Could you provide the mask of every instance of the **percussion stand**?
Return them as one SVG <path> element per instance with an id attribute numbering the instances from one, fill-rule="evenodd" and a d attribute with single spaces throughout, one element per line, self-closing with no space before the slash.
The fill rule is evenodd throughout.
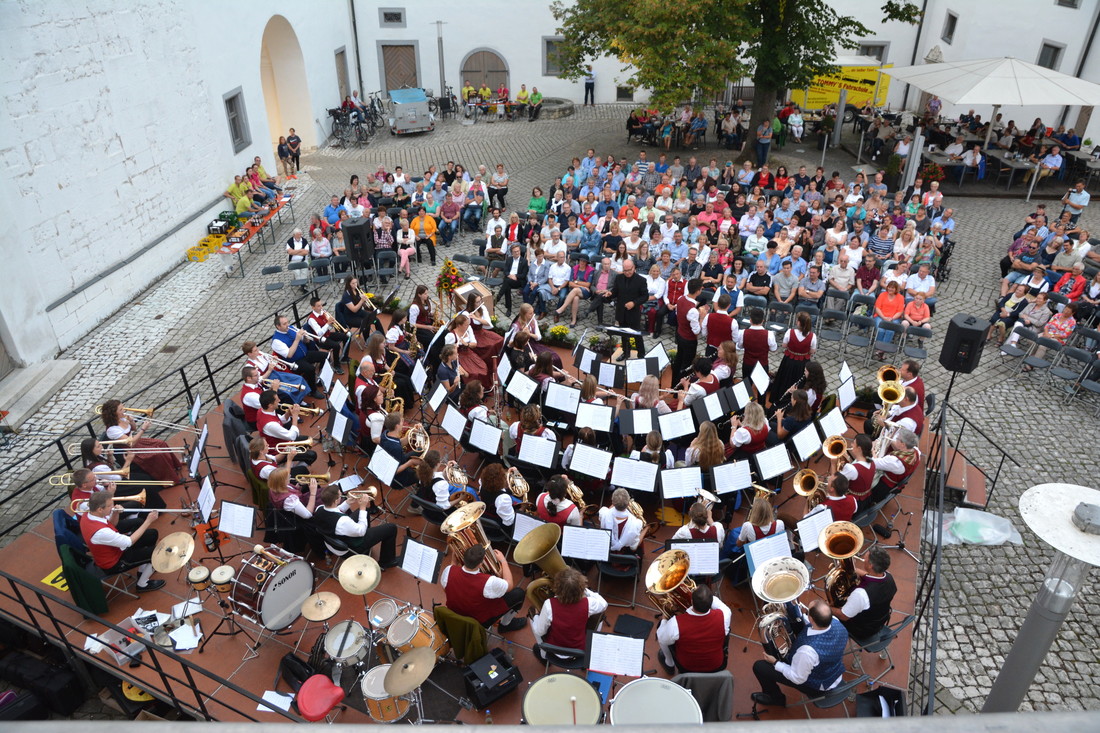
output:
<path id="1" fill-rule="evenodd" d="M 209 642 L 217 635 L 234 636 L 242 632 L 248 638 L 251 643 L 247 648 L 253 655 L 244 657 L 241 661 L 246 661 L 257 656 L 256 650 L 260 643 L 259 639 L 253 636 L 239 623 L 222 594 L 215 592 L 218 600 L 218 604 L 224 614 L 216 627 L 206 635 L 206 638 L 200 646 L 198 652 L 202 653 Z M 220 630 L 223 624 L 228 624 L 228 630 L 224 631 Z"/>

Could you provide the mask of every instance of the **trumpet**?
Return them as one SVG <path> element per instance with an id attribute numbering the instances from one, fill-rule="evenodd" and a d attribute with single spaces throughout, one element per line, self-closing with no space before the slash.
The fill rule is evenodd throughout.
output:
<path id="1" fill-rule="evenodd" d="M 134 485 L 157 486 L 174 486 L 178 482 L 170 481 L 120 480 L 112 482 L 118 485 Z M 48 485 L 57 486 L 73 486 L 72 471 L 67 473 L 57 474 L 49 477 Z"/>
<path id="2" fill-rule="evenodd" d="M 317 341 L 322 338 L 311 331 L 307 329 L 301 329 L 296 326 L 290 326 L 291 333 L 296 335 L 300 333 L 305 337 L 312 340 Z"/>
<path id="3" fill-rule="evenodd" d="M 360 288 L 358 292 L 365 306 L 372 310 L 377 312 L 378 308 L 377 307 L 366 292 Z"/>
<path id="4" fill-rule="evenodd" d="M 326 311 L 323 312 L 327 319 L 328 323 L 334 332 L 343 333 L 347 333 L 348 329 L 330 314 Z"/>
<path id="5" fill-rule="evenodd" d="M 290 390 L 299 390 L 306 389 L 306 385 L 289 384 L 280 382 L 280 388 Z M 265 388 L 272 389 L 272 384 L 274 380 L 264 379 L 260 382 Z"/>
<path id="6" fill-rule="evenodd" d="M 296 367 L 295 363 L 286 361 L 275 355 L 260 351 L 260 355 L 268 359 L 273 365 L 277 369 L 281 371 L 292 372 Z"/>
<path id="7" fill-rule="evenodd" d="M 301 413 L 309 415 L 319 416 L 325 413 L 324 408 L 313 408 L 297 405 Z M 293 406 L 291 403 L 280 403 L 275 410 L 278 412 L 289 412 Z"/>
<path id="8" fill-rule="evenodd" d="M 293 477 L 296 482 L 301 483 L 307 483 L 311 480 L 316 480 L 319 485 L 327 485 L 330 481 L 330 473 L 327 472 L 323 474 L 301 474 Z"/>
<path id="9" fill-rule="evenodd" d="M 285 454 L 302 453 L 308 450 L 315 443 L 311 437 L 304 440 L 289 442 L 284 442 L 277 444 L 275 448 L 276 453 Z"/>
<path id="10" fill-rule="evenodd" d="M 350 490 L 344 495 L 349 499 L 355 500 L 361 502 L 365 500 L 369 500 L 373 502 L 377 501 L 378 495 L 378 489 L 372 486 L 368 486 Z"/>

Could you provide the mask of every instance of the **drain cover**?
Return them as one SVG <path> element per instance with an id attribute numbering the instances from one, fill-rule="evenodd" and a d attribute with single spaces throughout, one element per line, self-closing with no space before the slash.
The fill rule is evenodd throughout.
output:
<path id="1" fill-rule="evenodd" d="M 160 351 L 160 353 L 174 353 L 178 351 L 179 346 L 168 345 L 163 347 Z"/>

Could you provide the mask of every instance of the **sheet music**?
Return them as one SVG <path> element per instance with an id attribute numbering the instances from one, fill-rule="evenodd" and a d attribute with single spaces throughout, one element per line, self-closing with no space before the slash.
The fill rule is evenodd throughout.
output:
<path id="1" fill-rule="evenodd" d="M 783 474 L 793 467 L 785 445 L 781 444 L 761 451 L 755 454 L 761 480 L 767 480 Z"/>
<path id="2" fill-rule="evenodd" d="M 580 391 L 581 390 L 552 381 L 547 386 L 544 403 L 545 408 L 552 408 L 560 410 L 569 414 L 576 414 L 580 398 Z"/>
<path id="3" fill-rule="evenodd" d="M 820 417 L 818 423 L 822 433 L 827 438 L 836 435 L 842 435 L 847 432 L 848 426 L 839 407 L 834 407 L 830 412 Z"/>
<path id="4" fill-rule="evenodd" d="M 411 539 L 407 538 L 401 564 L 401 569 L 424 582 L 435 583 L 435 571 L 439 563 L 440 552 L 426 545 Z"/>
<path id="5" fill-rule="evenodd" d="M 197 424 L 202 404 L 202 400 L 201 395 L 196 394 L 195 399 L 189 414 L 190 423 L 193 425 Z"/>
<path id="6" fill-rule="evenodd" d="M 580 403 L 577 408 L 575 427 L 578 429 L 588 427 L 599 432 L 610 432 L 613 415 L 613 407 L 606 405 L 599 405 L 588 403 Z"/>
<path id="7" fill-rule="evenodd" d="M 744 545 L 751 575 L 755 573 L 757 569 L 769 560 L 780 557 L 791 557 L 790 545 L 786 532 L 782 532 Z"/>
<path id="8" fill-rule="evenodd" d="M 420 360 L 414 360 L 412 375 L 411 379 L 416 392 L 422 395 L 428 378 L 428 374 Z M 508 361 L 506 359 L 501 361 Z"/>
<path id="9" fill-rule="evenodd" d="M 574 451 L 569 468 L 572 471 L 601 480 L 606 480 L 613 456 L 610 451 L 606 451 L 580 443 L 574 443 Z"/>
<path id="10" fill-rule="evenodd" d="M 702 479 L 701 468 L 697 466 L 668 469 L 660 471 L 662 495 L 664 499 L 687 498 L 695 498 L 698 494 L 698 489 L 702 487 Z"/>
<path id="11" fill-rule="evenodd" d="M 198 476 L 199 465 L 202 455 L 201 444 L 195 447 L 190 457 L 190 461 L 188 469 L 190 478 L 197 478 Z M 205 434 L 206 429 L 205 425 L 203 429 Z"/>
<path id="12" fill-rule="evenodd" d="M 620 486 L 625 488 L 648 492 L 654 492 L 658 468 L 657 464 L 644 462 L 622 457 L 615 457 L 613 462 L 611 484 L 615 486 Z"/>
<path id="13" fill-rule="evenodd" d="M 807 461 L 814 454 L 820 450 L 822 446 L 822 440 L 817 430 L 816 426 L 811 423 L 797 433 L 793 435 L 792 440 L 798 455 L 800 461 Z"/>
<path id="14" fill-rule="evenodd" d="M 633 435 L 646 435 L 654 429 L 654 424 L 653 420 L 656 410 L 652 408 L 642 408 L 644 409 L 622 410 L 623 413 L 630 412 L 630 419 L 633 425 L 632 432 Z"/>
<path id="15" fill-rule="evenodd" d="M 767 390 L 770 383 L 770 379 L 764 367 L 759 362 L 755 364 L 750 376 L 753 384 L 756 388 L 758 394 L 763 395 Z"/>
<path id="16" fill-rule="evenodd" d="M 334 438 L 339 442 L 343 443 L 348 427 L 348 418 L 341 412 L 335 412 L 334 414 L 333 425 L 331 433 Z"/>
<path id="17" fill-rule="evenodd" d="M 223 500 L 221 504 L 218 530 L 234 536 L 250 539 L 253 531 L 254 507 Z"/>
<path id="18" fill-rule="evenodd" d="M 336 481 L 334 484 L 339 487 L 342 493 L 346 493 L 364 484 L 362 477 L 356 474 L 352 474 Z"/>
<path id="19" fill-rule="evenodd" d="M 819 549 L 818 541 L 821 530 L 833 522 L 833 517 L 831 508 L 820 504 L 814 512 L 797 523 L 797 528 L 804 552 L 808 552 Z"/>
<path id="20" fill-rule="evenodd" d="M 513 369 L 510 360 L 506 356 L 498 361 L 496 372 L 500 383 L 503 384 L 507 384 L 509 375 L 510 375 Z"/>
<path id="21" fill-rule="evenodd" d="M 646 360 L 643 358 L 638 358 L 634 359 L 627 359 L 625 363 L 626 375 L 626 383 L 640 383 L 648 374 Z"/>
<path id="22" fill-rule="evenodd" d="M 856 390 L 854 384 L 854 378 L 851 378 L 841 384 L 838 390 L 838 398 L 839 406 L 842 411 L 846 411 L 856 400 Z"/>
<path id="23" fill-rule="evenodd" d="M 198 496 L 197 501 L 201 516 L 204 522 L 210 522 L 210 515 L 215 503 L 216 499 L 213 486 L 210 477 L 208 476 L 202 481 L 202 487 Z"/>
<path id="24" fill-rule="evenodd" d="M 577 365 L 580 371 L 586 374 L 592 373 L 592 368 L 598 357 L 596 352 L 586 348 L 583 348 Z"/>
<path id="25" fill-rule="evenodd" d="M 846 361 L 843 361 L 839 373 L 839 381 L 842 383 L 850 379 L 854 376 L 852 371 Z"/>
<path id="26" fill-rule="evenodd" d="M 467 417 L 460 412 L 454 405 L 448 405 L 442 417 L 441 424 L 445 431 L 453 438 L 457 441 L 461 440 L 467 421 Z"/>
<path id="27" fill-rule="evenodd" d="M 658 375 L 671 363 L 663 343 L 658 342 L 644 355 L 648 358 L 658 358 Z"/>
<path id="28" fill-rule="evenodd" d="M 743 380 L 736 383 L 732 386 L 732 391 L 734 396 L 736 409 L 740 410 L 744 409 L 751 400 L 751 396 L 745 383 Z"/>
<path id="29" fill-rule="evenodd" d="M 642 675 L 645 640 L 597 632 L 592 634 L 588 670 L 614 676 L 639 677 Z"/>
<path id="30" fill-rule="evenodd" d="M 718 392 L 707 395 L 702 401 L 705 407 L 708 420 L 714 421 L 725 416 L 726 412 L 721 402 L 720 396 Z"/>
<path id="31" fill-rule="evenodd" d="M 749 460 L 741 460 L 719 465 L 712 468 L 713 482 L 716 494 L 721 495 L 750 487 L 752 483 L 751 469 Z"/>
<path id="32" fill-rule="evenodd" d="M 719 543 L 715 541 L 697 542 L 674 542 L 670 542 L 670 549 L 681 549 L 689 555 L 689 574 L 693 576 L 698 575 L 715 575 L 719 569 Z"/>
<path id="33" fill-rule="evenodd" d="M 531 531 L 546 523 L 538 519 L 529 515 L 516 512 L 513 530 L 513 540 L 517 543 Z"/>
<path id="34" fill-rule="evenodd" d="M 663 438 L 669 440 L 691 434 L 695 432 L 695 424 L 690 409 L 683 409 L 662 415 L 658 415 L 659 428 Z"/>
<path id="35" fill-rule="evenodd" d="M 348 391 L 342 382 L 336 381 L 331 386 L 328 397 L 328 401 L 333 410 L 338 412 L 343 408 L 348 396 Z"/>
<path id="36" fill-rule="evenodd" d="M 533 435 L 525 435 L 521 443 L 518 459 L 545 468 L 550 468 L 553 464 L 557 447 L 556 440 Z"/>
<path id="37" fill-rule="evenodd" d="M 204 424 L 196 445 L 196 452 L 201 454 L 205 449 L 205 444 L 209 435 L 209 425 Z"/>
<path id="38" fill-rule="evenodd" d="M 368 465 L 368 469 L 372 474 L 376 476 L 383 485 L 388 486 L 392 485 L 397 470 L 400 465 L 396 459 L 384 450 L 380 448 L 376 448 Z"/>
<path id="39" fill-rule="evenodd" d="M 599 362 L 599 371 L 597 379 L 599 385 L 612 389 L 617 386 L 616 381 L 617 375 L 619 368 L 616 364 L 605 362 Z"/>
<path id="40" fill-rule="evenodd" d="M 501 429 L 485 421 L 478 419 L 472 421 L 470 437 L 469 440 L 472 445 L 485 452 L 496 456 L 500 451 L 500 447 L 502 439 L 502 433 Z"/>
<path id="41" fill-rule="evenodd" d="M 506 387 L 506 391 L 514 397 L 522 404 L 529 404 L 533 395 L 538 388 L 538 382 L 519 371 L 514 371 Z"/>
<path id="42" fill-rule="evenodd" d="M 561 556 L 594 561 L 607 561 L 609 556 L 611 535 L 610 530 L 595 528 L 588 528 L 565 525 L 563 529 Z"/>
<path id="43" fill-rule="evenodd" d="M 330 387 L 335 376 L 335 373 L 330 363 L 326 360 L 324 363 L 319 376 L 327 392 Z"/>
<path id="44" fill-rule="evenodd" d="M 433 389 L 428 398 L 428 403 L 433 413 L 438 413 L 440 405 L 444 402 L 448 394 L 448 393 L 445 387 L 442 383 L 438 383 Z"/>

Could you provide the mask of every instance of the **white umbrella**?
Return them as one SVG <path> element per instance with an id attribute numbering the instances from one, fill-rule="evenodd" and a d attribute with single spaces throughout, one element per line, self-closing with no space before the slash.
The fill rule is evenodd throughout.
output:
<path id="1" fill-rule="evenodd" d="M 993 109 L 985 141 L 987 148 L 992 131 L 992 122 L 1002 105 L 1024 106 L 1065 105 L 1100 106 L 1100 85 L 1010 57 L 997 58 L 950 62 L 884 69 L 884 73 L 952 103 L 967 106 L 992 105 Z M 1033 174 L 1032 189 L 1038 177 Z"/>

